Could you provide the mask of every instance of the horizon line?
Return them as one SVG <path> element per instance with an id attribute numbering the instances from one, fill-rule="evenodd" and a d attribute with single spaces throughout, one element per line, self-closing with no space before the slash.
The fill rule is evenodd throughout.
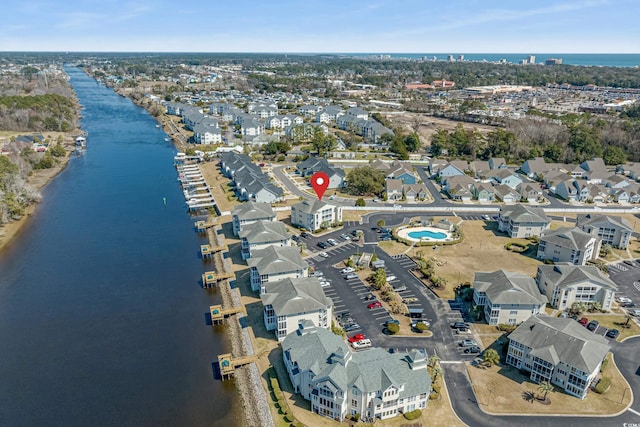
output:
<path id="1" fill-rule="evenodd" d="M 82 50 L 2 50 L 0 53 L 53 53 L 68 54 L 72 53 L 76 54 L 81 53 L 128 53 L 179 54 L 261 54 L 284 55 L 352 55 L 356 54 L 360 55 L 364 54 L 371 55 L 400 55 L 404 54 L 417 55 L 435 54 L 442 55 L 516 55 L 535 55 L 539 54 L 550 55 L 640 55 L 640 52 L 552 52 L 466 52 L 462 51 L 422 52 L 385 52 L 381 51 L 363 52 L 306 52 L 302 51 L 298 52 L 274 51 L 163 51 L 141 50 L 98 50 L 94 51 Z"/>

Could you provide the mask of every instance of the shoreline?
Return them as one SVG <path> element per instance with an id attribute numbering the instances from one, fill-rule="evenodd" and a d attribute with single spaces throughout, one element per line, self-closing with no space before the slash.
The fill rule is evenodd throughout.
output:
<path id="1" fill-rule="evenodd" d="M 20 219 L 8 222 L 0 227 L 0 253 L 8 248 L 13 240 L 23 232 L 32 215 L 40 205 L 40 200 L 30 205 L 25 209 L 25 213 Z M 30 176 L 27 182 L 35 187 L 39 192 L 43 189 L 59 174 L 64 170 L 70 161 L 71 151 L 61 160 L 61 163 L 50 169 L 34 171 L 32 176 Z"/>

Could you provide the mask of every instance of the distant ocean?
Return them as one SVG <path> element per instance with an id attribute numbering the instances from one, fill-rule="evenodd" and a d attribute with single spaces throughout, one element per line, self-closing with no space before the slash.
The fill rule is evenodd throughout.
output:
<path id="1" fill-rule="evenodd" d="M 460 55 L 464 56 L 464 61 L 477 61 L 498 62 L 502 60 L 507 62 L 516 64 L 529 57 L 530 55 L 535 56 L 535 63 L 542 63 L 549 58 L 562 58 L 563 64 L 569 65 L 586 66 L 636 67 L 640 67 L 640 54 L 557 54 L 537 53 L 525 54 L 517 53 L 513 54 L 489 53 L 475 53 L 471 54 L 461 53 L 452 53 L 453 57 L 457 60 Z M 338 55 L 344 56 L 369 57 L 383 55 L 387 55 L 393 58 L 398 58 L 421 59 L 419 58 L 435 59 L 439 61 L 444 61 L 448 59 L 449 54 L 437 53 L 394 53 L 390 54 L 378 53 L 346 53 Z"/>

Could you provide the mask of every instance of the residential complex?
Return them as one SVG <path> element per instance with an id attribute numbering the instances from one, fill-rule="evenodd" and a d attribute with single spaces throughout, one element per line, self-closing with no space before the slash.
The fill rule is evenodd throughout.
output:
<path id="1" fill-rule="evenodd" d="M 516 325 L 526 320 L 531 316 L 543 312 L 546 302 L 533 279 L 527 275 L 501 270 L 493 272 L 476 272 L 474 279 L 474 292 L 473 296 L 474 304 L 483 308 L 485 320 L 491 325 L 507 324 Z"/>
<path id="2" fill-rule="evenodd" d="M 524 238 L 532 236 L 540 236 L 544 230 L 548 229 L 551 222 L 546 215 L 542 208 L 529 207 L 521 204 L 517 204 L 513 206 L 501 206 L 498 222 L 498 229 L 506 233 L 513 238 Z"/>
<path id="3" fill-rule="evenodd" d="M 597 259 L 600 251 L 600 239 L 576 227 L 574 228 L 561 228 L 553 231 L 547 230 L 541 237 L 538 247 L 537 258 L 544 260 L 550 260 L 555 263 L 560 262 L 568 262 L 577 265 L 585 265 L 589 260 Z"/>
<path id="4" fill-rule="evenodd" d="M 287 247 L 291 246 L 291 236 L 287 231 L 283 223 L 279 222 L 265 221 L 260 220 L 250 224 L 246 224 L 238 235 L 241 239 L 241 249 L 242 259 L 246 260 L 251 257 L 253 253 L 258 250 L 264 249 L 270 246 L 283 247 Z"/>
<path id="5" fill-rule="evenodd" d="M 584 399 L 592 382 L 599 373 L 602 362 L 611 348 L 604 337 L 593 333 L 572 319 L 552 317 L 542 314 L 530 317 L 509 335 L 509 344 L 506 362 L 528 373 L 531 380 L 537 383 L 549 381 L 571 395 Z"/>
<path id="6" fill-rule="evenodd" d="M 556 265 L 542 265 L 537 268 L 536 282 L 542 294 L 546 296 L 548 302 L 553 308 L 561 310 L 570 309 L 574 303 L 582 303 L 588 305 L 598 303 L 602 310 L 611 310 L 617 286 L 613 281 L 595 266 L 587 266 L 564 264 Z"/>
<path id="7" fill-rule="evenodd" d="M 267 248 L 253 251 L 251 257 L 247 261 L 250 268 L 250 277 L 251 287 L 253 291 L 260 291 L 261 294 L 266 292 L 268 288 L 267 284 L 288 278 L 299 278 L 308 276 L 308 264 L 301 258 L 299 247 L 282 247 L 268 246 Z"/>
<path id="8" fill-rule="evenodd" d="M 304 320 L 310 321 L 318 328 L 330 329 L 332 318 L 332 302 L 330 298 L 326 297 L 318 279 L 314 277 L 307 277 L 303 278 L 288 278 L 270 284 L 267 291 L 260 296 L 264 307 L 264 322 L 267 330 L 275 330 L 276 337 L 280 342 L 289 334 L 295 332 L 299 327 L 299 323 Z"/>
<path id="9" fill-rule="evenodd" d="M 342 222 L 342 207 L 324 203 L 318 200 L 305 200 L 291 206 L 291 225 L 303 228 L 310 231 L 314 231 Z"/>
<path id="10" fill-rule="evenodd" d="M 276 216 L 270 204 L 253 202 L 249 201 L 235 206 L 232 212 L 232 222 L 234 235 L 238 236 L 243 227 L 249 224 L 252 224 L 258 221 L 276 221 Z"/>
<path id="11" fill-rule="evenodd" d="M 302 321 L 297 332 L 290 334 L 282 341 L 283 360 L 295 392 L 299 394 L 311 403 L 311 410 L 315 413 L 342 422 L 346 417 L 358 414 L 367 419 L 385 419 L 417 409 L 423 409 L 427 407 L 431 386 L 431 379 L 426 369 L 427 363 L 425 354 L 417 350 L 391 353 L 383 349 L 375 348 L 353 353 L 342 338 L 325 329 L 315 327 L 310 321 Z"/>
<path id="12" fill-rule="evenodd" d="M 577 216 L 577 226 L 586 232 L 598 237 L 604 244 L 608 244 L 616 248 L 625 249 L 629 244 L 633 228 L 626 219 L 619 217 L 600 214 L 582 214 Z"/>

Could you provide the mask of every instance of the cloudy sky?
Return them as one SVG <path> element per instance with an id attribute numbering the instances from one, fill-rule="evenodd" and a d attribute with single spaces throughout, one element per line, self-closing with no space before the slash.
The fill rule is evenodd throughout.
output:
<path id="1" fill-rule="evenodd" d="M 4 0 L 2 10 L 3 24 L 0 28 L 0 51 L 129 51 L 178 52 L 352 52 L 399 53 L 640 53 L 640 32 L 637 21 L 640 14 L 640 1 L 636 0 L 302 0 L 209 0 L 205 1 L 133 0 Z"/>

